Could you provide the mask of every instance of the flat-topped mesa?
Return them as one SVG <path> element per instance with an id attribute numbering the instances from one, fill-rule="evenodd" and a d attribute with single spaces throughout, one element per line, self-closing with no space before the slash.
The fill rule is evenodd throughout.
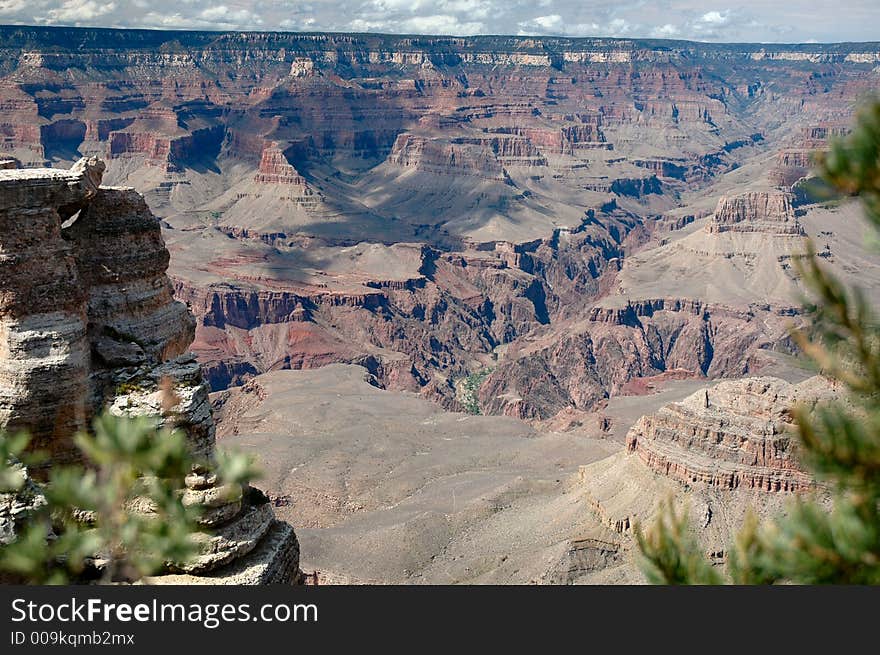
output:
<path id="1" fill-rule="evenodd" d="M 388 159 L 390 163 L 424 172 L 443 174 L 467 175 L 501 181 L 505 178 L 501 164 L 491 149 L 482 145 L 465 143 L 453 143 L 443 140 L 407 133 L 399 135 L 395 141 Z"/>
<path id="2" fill-rule="evenodd" d="M 497 135 L 487 135 L 475 137 L 457 137 L 452 140 L 452 144 L 470 144 L 483 147 L 492 151 L 500 163 L 505 166 L 547 166 L 547 161 L 539 149 L 530 140 L 514 135 L 501 134 Z"/>
<path id="3" fill-rule="evenodd" d="M 818 376 L 796 385 L 771 377 L 758 377 L 741 380 L 722 382 L 712 388 L 699 391 L 680 402 L 668 404 L 653 414 L 642 417 L 627 434 L 627 449 L 651 469 L 684 484 L 699 484 L 726 489 L 749 489 L 772 492 L 806 490 L 814 485 L 813 479 L 798 465 L 792 432 L 792 408 L 799 403 L 811 404 L 834 395 L 828 382 Z"/>
<path id="4" fill-rule="evenodd" d="M 185 432 L 190 449 L 200 465 L 186 480 L 184 502 L 202 507 L 201 555 L 175 570 L 189 577 L 172 581 L 199 582 L 204 575 L 213 583 L 254 584 L 291 581 L 298 573 L 298 546 L 292 528 L 278 521 L 261 491 L 221 484 L 210 471 L 215 454 L 215 433 L 207 386 L 194 356 L 185 354 L 194 339 L 195 319 L 184 304 L 173 299 L 171 282 L 166 274 L 169 258 L 157 219 L 134 189 L 100 187 L 104 162 L 83 158 L 68 171 L 49 169 L 0 170 L 0 429 L 29 431 L 33 446 L 49 453 L 49 466 L 78 460 L 78 452 L 71 440 L 76 431 L 87 428 L 93 417 L 107 407 L 117 416 L 152 416 Z M 163 409 L 163 400 L 171 392 L 177 401 L 173 409 Z"/>
<path id="5" fill-rule="evenodd" d="M 714 214 L 706 227 L 706 231 L 710 233 L 735 232 L 746 233 L 763 233 L 783 235 L 805 236 L 804 230 L 794 213 L 791 194 L 783 191 L 768 191 L 764 192 L 750 192 L 735 196 L 722 196 L 719 200 Z"/>

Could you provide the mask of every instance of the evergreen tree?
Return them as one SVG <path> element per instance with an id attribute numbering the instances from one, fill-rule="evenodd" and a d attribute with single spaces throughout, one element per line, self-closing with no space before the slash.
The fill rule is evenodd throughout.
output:
<path id="1" fill-rule="evenodd" d="M 101 582 L 132 582 L 161 571 L 166 565 L 184 562 L 197 553 L 195 535 L 199 532 L 197 508 L 183 504 L 181 494 L 186 473 L 209 464 L 193 461 L 183 432 L 156 428 L 155 419 L 102 416 L 97 418 L 91 432 L 77 435 L 75 441 L 87 466 L 50 467 L 46 483 L 37 485 L 28 479 L 23 462 L 38 463 L 41 457 L 26 454 L 27 436 L 0 435 L 0 500 L 31 506 L 10 539 L 0 539 L 0 571 L 18 581 L 36 584 L 63 584 L 97 578 Z M 256 473 L 248 457 L 225 455 L 209 465 L 224 482 L 246 483 Z"/>

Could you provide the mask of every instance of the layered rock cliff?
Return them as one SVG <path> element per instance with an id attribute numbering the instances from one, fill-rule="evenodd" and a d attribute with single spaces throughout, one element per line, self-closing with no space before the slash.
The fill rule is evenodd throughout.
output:
<path id="1" fill-rule="evenodd" d="M 790 193 L 774 191 L 772 192 L 752 192 L 735 196 L 724 196 L 719 199 L 715 212 L 705 228 L 710 233 L 733 232 L 752 232 L 803 236 L 805 233 L 795 215 Z"/>
<path id="2" fill-rule="evenodd" d="M 684 484 L 699 484 L 726 489 L 753 489 L 765 491 L 803 491 L 814 483 L 798 463 L 793 434 L 792 410 L 797 405 L 813 405 L 821 396 L 830 397 L 832 390 L 821 378 L 813 378 L 796 386 L 776 378 L 759 377 L 736 381 L 724 381 L 711 388 L 697 392 L 680 402 L 667 405 L 655 413 L 641 418 L 627 434 L 627 451 L 636 455 L 648 468 Z"/>
<path id="3" fill-rule="evenodd" d="M 215 449 L 214 421 L 198 362 L 185 352 L 193 340 L 195 322 L 185 305 L 172 299 L 172 286 L 166 274 L 169 259 L 158 221 L 133 189 L 100 187 L 105 167 L 101 160 L 83 158 L 71 169 L 0 170 L 0 402 L 0 429 L 30 432 L 33 446 L 48 453 L 50 466 L 77 460 L 73 434 L 88 427 L 93 416 L 107 408 L 117 415 L 149 415 L 184 431 L 193 456 L 203 464 L 186 479 L 184 502 L 202 507 L 201 555 L 180 568 L 184 574 L 209 577 L 214 582 L 249 583 L 290 582 L 298 572 L 298 546 L 291 526 L 276 521 L 266 498 L 258 490 L 220 485 L 210 471 Z M 172 393 L 177 402 L 171 409 L 161 406 L 164 393 Z M 16 509 L 3 506 L 4 531 L 9 513 L 14 517 Z"/>
<path id="4" fill-rule="evenodd" d="M 844 125 L 824 124 L 806 126 L 796 135 L 791 138 L 791 142 L 778 153 L 776 161 L 768 176 L 773 183 L 784 189 L 789 189 L 799 181 L 810 175 L 814 165 L 816 152 L 827 148 L 829 140 L 844 135 L 847 129 Z"/>
<path id="5" fill-rule="evenodd" d="M 3 256 L 0 274 L 0 317 L 3 347 L 0 362 L 0 422 L 8 430 L 29 429 L 34 447 L 47 451 L 54 461 L 65 462 L 73 456 L 72 436 L 88 424 L 90 391 L 90 345 L 87 333 L 86 287 L 83 283 L 70 245 L 62 235 L 62 223 L 97 194 L 104 165 L 96 162 L 80 162 L 74 170 L 0 171 L 0 240 Z"/>
<path id="6" fill-rule="evenodd" d="M 809 410 L 822 402 L 839 399 L 839 391 L 827 380 L 816 376 L 796 384 L 772 377 L 756 377 L 722 382 L 702 389 L 677 402 L 669 403 L 642 417 L 628 430 L 625 450 L 580 468 L 577 483 L 582 502 L 590 509 L 596 526 L 610 536 L 605 539 L 618 548 L 621 555 L 605 567 L 623 564 L 622 577 L 628 581 L 640 580 L 633 531 L 636 525 L 650 526 L 666 500 L 688 513 L 688 529 L 713 564 L 723 565 L 733 540 L 749 514 L 768 519 L 785 512 L 793 495 L 810 491 L 820 503 L 828 502 L 828 493 L 802 467 L 798 459 L 798 441 L 792 417 L 795 406 Z"/>

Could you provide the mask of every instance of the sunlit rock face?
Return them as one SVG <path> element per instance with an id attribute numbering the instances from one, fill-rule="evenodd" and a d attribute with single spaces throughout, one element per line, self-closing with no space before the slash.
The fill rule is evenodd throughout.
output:
<path id="1" fill-rule="evenodd" d="M 791 194 L 784 192 L 772 191 L 774 192 L 753 192 L 731 197 L 725 196 L 720 199 L 714 215 L 706 228 L 708 232 L 763 232 L 771 234 L 786 234 L 803 236 L 805 233 L 794 213 Z"/>
<path id="2" fill-rule="evenodd" d="M 792 413 L 796 406 L 810 406 L 823 398 L 833 398 L 833 390 L 829 383 L 818 377 L 797 385 L 772 377 L 758 377 L 735 381 L 725 381 L 712 388 L 699 391 L 680 402 L 669 404 L 653 414 L 644 416 L 632 427 L 627 436 L 627 450 L 637 456 L 648 467 L 683 484 L 698 484 L 726 489 L 745 489 L 767 491 L 804 491 L 815 484 L 798 461 L 795 445 Z"/>
<path id="3" fill-rule="evenodd" d="M 199 467 L 186 480 L 183 502 L 202 507 L 201 553 L 194 561 L 177 566 L 180 573 L 192 576 L 208 575 L 216 582 L 252 583 L 291 582 L 298 572 L 298 545 L 291 527 L 275 520 L 269 501 L 259 490 L 221 485 L 210 471 L 215 453 L 215 429 L 207 388 L 195 357 L 185 354 L 194 338 L 195 319 L 184 304 L 172 298 L 172 285 L 166 274 L 169 258 L 158 219 L 150 212 L 142 196 L 133 189 L 100 186 L 105 167 L 102 160 L 82 158 L 70 169 L 0 169 L 0 430 L 30 432 L 33 447 L 48 453 L 47 467 L 78 460 L 73 434 L 89 427 L 92 418 L 105 409 L 118 416 L 153 416 L 163 425 L 183 430 Z M 0 500 L 0 529 L 12 536 L 21 513 L 30 506 L 13 497 Z"/>

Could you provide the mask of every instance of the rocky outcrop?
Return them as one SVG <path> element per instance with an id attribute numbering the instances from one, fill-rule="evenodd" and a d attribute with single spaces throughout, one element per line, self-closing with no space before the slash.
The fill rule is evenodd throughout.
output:
<path id="1" fill-rule="evenodd" d="M 287 157 L 278 144 L 269 144 L 262 151 L 258 170 L 253 179 L 255 185 L 247 191 L 239 192 L 237 199 L 260 197 L 266 193 L 266 187 L 280 190 L 274 195 L 279 199 L 293 203 L 298 206 L 306 208 L 315 208 L 321 200 L 321 196 L 316 192 L 290 163 Z M 236 226 L 229 229 L 241 229 Z"/>
<path id="2" fill-rule="evenodd" d="M 88 288 L 87 306 L 88 328 L 93 350 L 101 365 L 112 367 L 135 364 L 153 358 L 163 361 L 179 356 L 186 351 L 193 338 L 196 323 L 184 304 L 174 301 L 172 286 L 166 274 L 170 258 L 156 220 L 140 194 L 129 188 L 102 187 L 100 191 L 62 231 L 62 235 L 71 245 L 82 283 Z M 137 347 L 124 354 L 112 343 L 127 336 Z"/>
<path id="3" fill-rule="evenodd" d="M 724 196 L 720 198 L 714 214 L 706 227 L 708 233 L 734 232 L 763 233 L 778 235 L 788 235 L 803 236 L 805 233 L 794 212 L 791 194 L 780 191 L 771 192 L 751 192 L 736 196 Z"/>
<path id="4" fill-rule="evenodd" d="M 772 347 L 786 347 L 785 328 L 779 324 L 772 333 L 767 326 L 780 322 L 768 308 L 739 309 L 687 299 L 668 298 L 629 302 L 622 306 L 596 306 L 587 311 L 585 320 L 551 329 L 548 334 L 520 347 L 512 346 L 479 389 L 480 404 L 487 411 L 529 420 L 546 420 L 567 409 L 594 411 L 611 396 L 621 393 L 630 381 L 674 371 L 693 377 L 731 377 L 743 375 L 760 366 L 762 350 Z"/>
<path id="5" fill-rule="evenodd" d="M 16 491 L 0 490 L 0 546 L 11 543 L 21 531 L 29 516 L 41 507 L 45 506 L 46 500 L 42 490 L 30 477 L 26 467 L 18 461 L 9 462 L 11 473 L 19 478 L 19 487 Z M 0 574 L 0 581 L 2 581 L 2 574 Z"/>
<path id="6" fill-rule="evenodd" d="M 402 134 L 396 140 L 388 158 L 388 162 L 404 167 L 413 168 L 421 172 L 440 174 L 461 174 L 501 181 L 504 177 L 501 164 L 490 147 L 485 146 L 481 143 L 452 143 L 413 134 Z M 515 152 L 509 147 L 506 151 L 511 154 Z M 496 147 L 500 148 L 499 142 L 496 138 Z"/>
<path id="7" fill-rule="evenodd" d="M 785 189 L 790 189 L 795 183 L 811 174 L 816 165 L 816 152 L 827 149 L 829 140 L 843 136 L 848 129 L 842 125 L 823 124 L 806 126 L 801 131 L 790 146 L 783 149 L 779 152 L 775 163 L 768 175 L 769 179 L 772 183 Z"/>
<path id="8" fill-rule="evenodd" d="M 30 476 L 26 466 L 16 460 L 6 462 L 10 474 L 19 479 L 8 489 L 0 489 L 0 548 L 12 542 L 21 535 L 34 513 L 45 507 L 46 499 L 42 489 Z M 25 584 L 27 581 L 17 574 L 4 571 L 0 571 L 0 584 Z"/>
<path id="9" fill-rule="evenodd" d="M 829 383 L 817 377 L 795 386 L 778 378 L 759 377 L 733 381 L 724 381 L 713 387 L 699 391 L 680 402 L 669 404 L 653 414 L 642 417 L 627 434 L 627 449 L 652 470 L 686 485 L 702 485 L 724 489 L 747 489 L 771 492 L 804 490 L 814 485 L 811 476 L 803 470 L 798 462 L 793 433 L 792 409 L 799 404 L 811 405 L 833 393 Z"/>
<path id="10" fill-rule="evenodd" d="M 44 450 L 57 462 L 68 462 L 73 456 L 72 436 L 86 426 L 89 418 L 90 343 L 87 336 L 86 287 L 83 283 L 70 244 L 62 237 L 62 222 L 97 195 L 104 166 L 100 161 L 82 162 L 70 171 L 46 169 L 0 171 L 0 241 L 4 255 L 0 261 L 0 337 L 2 344 L 0 363 L 0 425 L 11 431 L 26 429 L 31 433 L 33 447 Z"/>
<path id="11" fill-rule="evenodd" d="M 777 156 L 776 162 L 768 177 L 772 183 L 780 187 L 789 189 L 799 180 L 807 176 L 814 165 L 814 150 L 805 148 L 788 148 L 781 151 Z"/>
<path id="12" fill-rule="evenodd" d="M 0 355 L 0 429 L 31 432 L 34 445 L 48 453 L 51 466 L 75 460 L 78 452 L 71 441 L 75 431 L 87 428 L 92 417 L 107 407 L 116 416 L 156 416 L 160 424 L 181 429 L 199 466 L 186 478 L 183 501 L 201 508 L 200 556 L 175 568 L 189 575 L 211 574 L 214 582 L 222 582 L 226 566 L 237 565 L 233 579 L 253 583 L 290 582 L 297 574 L 298 548 L 292 529 L 277 522 L 265 496 L 256 490 L 221 484 L 211 470 L 215 449 L 214 420 L 200 368 L 194 357 L 184 354 L 193 341 L 195 322 L 185 305 L 173 299 L 171 283 L 166 274 L 169 258 L 157 219 L 133 189 L 100 187 L 104 166 L 100 160 L 83 159 L 68 171 L 41 169 L 0 171 Z M 4 533 L 10 531 L 22 502 L 1 500 L 0 512 Z"/>
<path id="13" fill-rule="evenodd" d="M 265 147 L 262 153 L 258 172 L 253 181 L 259 183 L 291 184 L 306 187 L 306 181 L 289 162 L 280 148 L 276 144 Z"/>
<path id="14" fill-rule="evenodd" d="M 713 564 L 723 565 L 734 539 L 748 515 L 771 519 L 787 511 L 792 494 L 810 491 L 821 504 L 829 504 L 829 493 L 799 466 L 796 433 L 792 424 L 792 411 L 796 404 L 809 410 L 818 403 L 839 397 L 835 388 L 828 380 L 815 376 L 796 385 L 774 377 L 758 377 L 722 382 L 698 391 L 678 402 L 672 402 L 639 419 L 628 431 L 625 450 L 579 468 L 577 486 L 583 502 L 601 528 L 617 536 L 624 550 L 638 552 L 632 532 L 637 525 L 644 529 L 652 524 L 666 501 L 687 514 L 687 529 Z M 625 565 L 635 568 L 632 558 Z"/>

